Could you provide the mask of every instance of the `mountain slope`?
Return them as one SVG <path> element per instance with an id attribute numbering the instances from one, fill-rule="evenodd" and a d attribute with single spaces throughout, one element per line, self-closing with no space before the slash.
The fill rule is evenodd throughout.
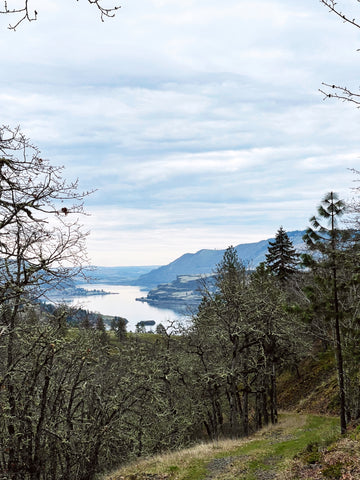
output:
<path id="1" fill-rule="evenodd" d="M 224 255 L 225 249 L 219 250 L 203 249 L 195 253 L 187 253 L 183 255 L 167 265 L 160 267 L 140 276 L 133 284 L 144 286 L 154 286 L 163 283 L 168 283 L 174 280 L 180 275 L 192 275 L 212 273 Z M 265 255 L 267 252 L 269 241 L 273 241 L 274 237 L 254 243 L 240 244 L 235 247 L 239 257 L 245 264 L 249 264 L 250 268 L 254 268 L 261 262 L 265 260 Z M 300 251 L 304 248 L 304 244 L 302 240 L 305 231 L 293 231 L 287 233 L 295 248 Z"/>

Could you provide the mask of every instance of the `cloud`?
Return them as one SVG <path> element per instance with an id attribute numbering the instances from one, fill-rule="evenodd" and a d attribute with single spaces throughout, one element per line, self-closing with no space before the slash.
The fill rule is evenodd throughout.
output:
<path id="1" fill-rule="evenodd" d="M 3 123 L 18 125 L 53 163 L 65 165 L 65 174 L 71 179 L 78 177 L 81 189 L 97 191 L 85 201 L 92 215 L 83 219 L 90 230 L 89 249 L 96 263 L 164 263 L 183 253 L 204 248 L 224 248 L 228 245 L 272 236 L 280 224 L 289 229 L 303 228 L 324 193 L 332 188 L 347 197 L 352 178 L 348 169 L 358 164 L 358 111 L 347 104 L 324 100 L 318 91 L 322 81 L 338 82 L 357 87 L 357 32 L 340 22 L 318 3 L 290 2 L 283 0 L 229 0 L 220 6 L 215 0 L 135 0 L 123 3 L 115 18 L 100 22 L 97 10 L 86 2 L 65 2 L 37 0 L 38 21 L 23 25 L 15 34 L 4 29 L 8 20 L 0 16 L 0 39 L 3 75 L 0 79 L 0 104 Z"/>

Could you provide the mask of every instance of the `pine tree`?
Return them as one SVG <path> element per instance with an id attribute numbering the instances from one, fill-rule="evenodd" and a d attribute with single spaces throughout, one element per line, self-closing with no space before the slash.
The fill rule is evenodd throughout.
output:
<path id="1" fill-rule="evenodd" d="M 127 333 L 126 326 L 128 322 L 128 320 L 122 317 L 118 317 L 116 316 L 112 319 L 111 326 L 111 330 L 114 331 L 114 332 L 116 336 L 120 341 L 124 341 L 127 337 Z"/>
<path id="2" fill-rule="evenodd" d="M 296 272 L 296 266 L 298 263 L 298 255 L 292 243 L 283 227 L 281 226 L 276 234 L 274 242 L 269 242 L 268 253 L 266 256 L 266 264 L 269 269 L 280 281 L 284 282 L 289 279 L 290 276 Z"/>
<path id="3" fill-rule="evenodd" d="M 310 251 L 314 253 L 313 255 L 304 255 L 304 264 L 312 269 L 315 274 L 315 278 L 322 287 L 325 297 L 328 296 L 328 301 L 325 305 L 325 316 L 331 319 L 334 332 L 334 339 L 337 364 L 339 387 L 341 433 L 345 433 L 347 428 L 346 415 L 346 403 L 344 373 L 343 356 L 343 346 L 342 342 L 340 320 L 343 313 L 341 310 L 339 279 L 338 278 L 342 263 L 342 258 L 345 251 L 345 246 L 348 235 L 348 232 L 338 228 L 338 221 L 345 212 L 345 205 L 343 201 L 338 198 L 337 194 L 333 192 L 329 192 L 323 199 L 318 208 L 318 216 L 314 216 L 310 219 L 311 227 L 308 228 L 303 238 Z M 323 223 L 328 224 L 325 227 Z"/>

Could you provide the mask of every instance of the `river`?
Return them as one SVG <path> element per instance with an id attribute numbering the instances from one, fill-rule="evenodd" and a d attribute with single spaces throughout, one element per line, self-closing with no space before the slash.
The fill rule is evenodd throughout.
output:
<path id="1" fill-rule="evenodd" d="M 104 284 L 83 284 L 77 286 L 89 290 L 103 290 L 107 292 L 111 292 L 114 294 L 84 296 L 74 297 L 69 305 L 83 308 L 87 310 L 107 315 L 124 317 L 128 320 L 127 331 L 135 331 L 136 325 L 139 321 L 150 320 L 155 321 L 157 326 L 160 323 L 167 326 L 171 320 L 185 320 L 183 316 L 169 309 L 162 309 L 148 305 L 146 302 L 142 302 L 136 301 L 136 298 L 142 297 L 146 297 L 148 292 L 140 289 L 141 287 Z M 156 329 L 156 326 L 151 328 Z"/>

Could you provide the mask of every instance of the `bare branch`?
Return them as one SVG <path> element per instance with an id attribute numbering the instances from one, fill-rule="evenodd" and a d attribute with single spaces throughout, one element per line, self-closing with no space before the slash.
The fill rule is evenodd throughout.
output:
<path id="1" fill-rule="evenodd" d="M 332 84 L 323 83 L 321 84 L 331 90 L 319 89 L 319 90 L 324 96 L 324 101 L 328 98 L 334 98 L 354 103 L 360 108 L 360 94 L 350 91 L 347 87 L 343 87 Z"/>
<path id="2" fill-rule="evenodd" d="M 17 27 L 25 21 L 31 22 L 37 20 L 38 13 L 35 9 L 32 13 L 29 6 L 29 0 L 23 0 L 23 5 L 19 7 L 12 7 L 8 5 L 8 1 L 5 0 L 2 9 L 0 6 L 0 14 L 8 14 L 17 18 L 17 22 L 9 24 L 9 29 L 15 31 Z M 88 0 L 88 4 L 89 3 L 96 6 L 100 13 L 102 23 L 105 17 L 111 18 L 115 16 L 117 10 L 118 10 L 122 7 L 119 5 L 115 5 L 112 7 L 106 8 L 101 5 L 101 0 Z M 10 0 L 10 4 L 11 2 L 14 0 Z"/>
<path id="3" fill-rule="evenodd" d="M 4 9 L 0 10 L 0 14 L 9 14 L 13 15 L 20 14 L 20 17 L 18 21 L 14 24 L 12 26 L 10 23 L 8 28 L 15 31 L 18 26 L 24 21 L 26 20 L 30 22 L 36 20 L 37 18 L 37 12 L 35 9 L 32 15 L 29 11 L 29 7 L 28 2 L 30 0 L 24 0 L 24 4 L 22 8 L 9 8 L 8 5 L 7 1 L 4 2 Z"/>
<path id="4" fill-rule="evenodd" d="M 319 90 L 324 96 L 324 100 L 328 98 L 335 98 L 344 101 L 354 103 L 360 109 L 360 93 L 355 93 L 347 88 L 339 85 L 324 83 L 323 81 L 322 85 L 327 88 L 320 88 Z M 319 0 L 322 4 L 329 8 L 329 11 L 340 17 L 344 23 L 348 23 L 356 27 L 356 28 L 360 28 L 360 22 L 355 19 L 357 18 L 351 18 L 348 14 L 344 14 L 340 9 L 336 1 L 334 0 Z M 359 2 L 360 0 L 356 0 Z"/>
<path id="5" fill-rule="evenodd" d="M 360 28 L 360 24 L 355 18 L 351 18 L 345 14 L 344 14 L 338 9 L 337 4 L 338 3 L 333 0 L 320 0 L 320 2 L 329 8 L 329 10 L 338 16 L 343 20 L 343 22 L 349 23 L 358 28 Z"/>
<path id="6" fill-rule="evenodd" d="M 100 1 L 101 0 L 89 0 L 87 1 L 91 4 L 97 5 L 96 6 L 99 10 L 101 14 L 101 19 L 102 23 L 104 21 L 104 17 L 108 17 L 110 18 L 114 17 L 117 10 L 121 8 L 121 6 L 117 5 L 111 8 L 105 8 L 101 6 Z M 78 1 L 80 0 L 76 0 Z"/>

